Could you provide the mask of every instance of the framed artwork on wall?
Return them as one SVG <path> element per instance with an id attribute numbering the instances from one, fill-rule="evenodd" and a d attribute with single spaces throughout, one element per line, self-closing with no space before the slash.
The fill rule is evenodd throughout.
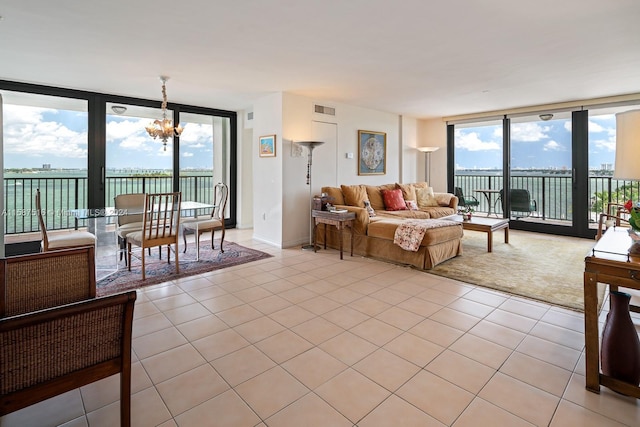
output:
<path id="1" fill-rule="evenodd" d="M 259 137 L 259 157 L 276 157 L 276 135 L 267 135 Z"/>
<path id="2" fill-rule="evenodd" d="M 358 175 L 382 175 L 386 174 L 386 133 L 373 131 L 359 130 L 358 133 Z"/>

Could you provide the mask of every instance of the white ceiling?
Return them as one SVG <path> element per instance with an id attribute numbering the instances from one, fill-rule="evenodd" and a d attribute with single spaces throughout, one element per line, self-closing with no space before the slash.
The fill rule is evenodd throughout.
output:
<path id="1" fill-rule="evenodd" d="M 58 86 L 149 99 L 160 99 L 160 74 L 172 77 L 166 85 L 170 102 L 232 110 L 250 109 L 254 100 L 270 93 L 284 91 L 303 95 L 325 103 L 338 102 L 421 118 L 448 116 L 640 92 L 640 0 L 294 0 L 133 0 L 89 1 L 67 0 L 2 0 L 0 8 L 0 79 Z"/>

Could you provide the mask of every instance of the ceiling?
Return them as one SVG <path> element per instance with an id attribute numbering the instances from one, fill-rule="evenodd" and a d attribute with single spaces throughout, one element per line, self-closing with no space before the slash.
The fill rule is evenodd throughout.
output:
<path id="1" fill-rule="evenodd" d="M 243 0 L 239 1 L 205 0 L 113 0 L 106 2 L 67 0 L 2 0 L 0 8 L 0 79 L 41 84 L 149 99 L 161 99 L 159 75 L 171 76 L 166 86 L 170 102 L 230 110 L 250 109 L 255 99 L 280 91 L 303 95 L 325 103 L 343 103 L 420 118 L 450 116 L 635 93 L 640 93 L 640 0 L 539 0 L 533 1 L 493 0 L 474 1 L 470 0 Z"/>

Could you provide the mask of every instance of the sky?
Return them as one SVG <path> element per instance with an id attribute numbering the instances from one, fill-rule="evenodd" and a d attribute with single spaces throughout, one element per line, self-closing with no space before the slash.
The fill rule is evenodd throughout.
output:
<path id="1" fill-rule="evenodd" d="M 82 112 L 13 105 L 4 105 L 4 168 L 39 168 L 46 164 L 50 164 L 52 168 L 87 169 L 87 113 Z M 107 168 L 121 169 L 130 168 L 172 169 L 172 140 L 168 141 L 166 152 L 161 141 L 152 139 L 144 129 L 152 120 L 145 118 L 127 117 L 107 115 Z M 180 139 L 181 149 L 180 168 L 213 169 L 212 135 L 212 125 L 190 123 L 186 123 Z"/>
<path id="2" fill-rule="evenodd" d="M 511 121 L 511 164 L 513 169 L 571 169 L 571 119 L 553 119 L 549 121 L 539 121 L 519 123 Z M 455 134 L 456 147 L 455 154 L 456 169 L 502 169 L 503 136 L 502 125 L 501 124 L 456 129 Z M 609 114 L 589 117 L 589 169 L 600 169 L 601 165 L 608 163 L 613 164 L 615 157 L 615 114 Z"/>

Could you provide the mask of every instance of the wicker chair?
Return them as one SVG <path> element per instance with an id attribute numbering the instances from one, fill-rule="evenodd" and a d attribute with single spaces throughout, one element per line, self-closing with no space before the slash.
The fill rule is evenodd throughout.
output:
<path id="1" fill-rule="evenodd" d="M 17 316 L 0 319 L 0 417 L 7 414 L 120 372 L 120 406 L 121 426 L 130 426 L 131 401 L 131 347 L 133 314 L 136 296 L 135 290 L 125 293 L 83 301 Z"/>
<path id="2" fill-rule="evenodd" d="M 96 284 L 94 246 L 16 256 L 0 259 L 0 317 L 11 316 L 39 310 L 92 298 L 96 297 Z"/>

